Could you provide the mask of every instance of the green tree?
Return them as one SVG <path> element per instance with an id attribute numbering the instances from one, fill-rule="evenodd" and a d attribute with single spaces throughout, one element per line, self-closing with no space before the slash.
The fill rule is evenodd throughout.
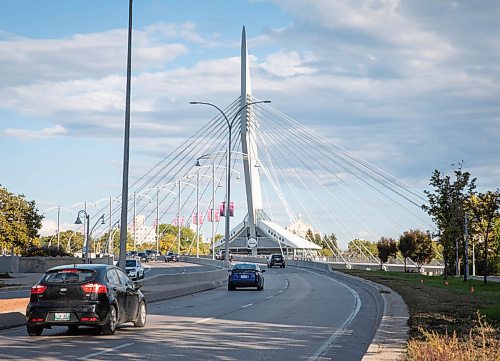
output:
<path id="1" fill-rule="evenodd" d="M 391 258 L 396 256 L 398 250 L 398 246 L 396 241 L 391 238 L 382 237 L 376 244 L 378 253 L 377 253 L 379 258 L 381 262 L 381 271 L 383 268 L 383 264 L 385 263 Z"/>
<path id="2" fill-rule="evenodd" d="M 354 239 L 348 243 L 348 249 L 349 253 L 359 255 L 365 255 L 368 253 L 369 256 L 376 257 L 376 256 L 378 252 L 377 247 L 377 243 L 371 241 L 359 239 Z"/>
<path id="3" fill-rule="evenodd" d="M 16 195 L 10 192 L 4 187 L 0 185 L 0 241 L 2 248 L 2 252 L 13 247 L 18 252 L 39 243 L 38 232 L 41 227 L 41 223 L 43 216 L 39 214 L 34 201 L 27 201 L 24 195 Z"/>
<path id="4" fill-rule="evenodd" d="M 407 272 L 407 258 L 411 258 L 414 253 L 416 248 L 416 244 L 418 236 L 417 232 L 419 232 L 418 230 L 414 231 L 414 230 L 404 232 L 400 237 L 399 240 L 398 248 L 402 255 L 404 259 L 404 271 Z"/>
<path id="5" fill-rule="evenodd" d="M 322 250 L 320 252 L 321 255 L 329 257 L 333 256 L 334 254 L 338 252 L 338 247 L 336 234 L 332 233 L 329 235 L 324 235 L 320 245 L 322 246 Z"/>
<path id="6" fill-rule="evenodd" d="M 433 243 L 429 233 L 421 232 L 422 231 L 417 231 L 417 235 L 415 247 L 414 251 L 410 258 L 416 263 L 419 270 L 420 271 L 423 264 L 430 262 L 433 258 L 435 254 Z"/>
<path id="7" fill-rule="evenodd" d="M 475 222 L 475 227 L 484 240 L 483 261 L 484 283 L 487 284 L 488 264 L 488 255 L 491 251 L 488 245 L 489 238 L 494 232 L 495 220 L 500 218 L 499 210 L 500 208 L 500 191 L 496 190 L 495 192 L 489 191 L 485 193 L 481 193 L 474 195 L 470 198 L 471 210 L 473 214 Z"/>
<path id="8" fill-rule="evenodd" d="M 306 236 L 305 238 L 311 242 L 321 246 L 322 242 L 322 241 L 320 233 L 313 233 L 311 229 L 308 229 L 307 233 L 306 231 Z"/>
<path id="9" fill-rule="evenodd" d="M 451 176 L 442 174 L 438 169 L 434 171 L 429 183 L 434 189 L 431 191 L 423 191 L 427 196 L 429 203 L 421 206 L 432 218 L 438 229 L 439 242 L 443 245 L 443 253 L 445 265 L 445 269 L 444 273 L 445 279 L 450 272 L 450 266 L 455 265 L 458 270 L 455 258 L 459 251 L 460 245 L 463 245 L 465 212 L 467 211 L 467 207 L 468 201 L 474 193 L 476 186 L 476 178 L 472 178 L 470 173 L 462 170 L 462 163 L 459 163 L 457 168 L 454 172 L 454 180 Z"/>

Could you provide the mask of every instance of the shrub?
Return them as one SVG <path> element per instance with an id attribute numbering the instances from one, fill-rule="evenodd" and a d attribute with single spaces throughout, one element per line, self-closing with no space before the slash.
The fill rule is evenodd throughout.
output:
<path id="1" fill-rule="evenodd" d="M 64 250 L 55 246 L 33 246 L 22 251 L 20 255 L 27 257 L 44 257 L 71 256 L 71 254 L 70 254 Z"/>
<path id="2" fill-rule="evenodd" d="M 410 340 L 408 343 L 406 361 L 446 361 L 450 360 L 457 361 L 473 361 L 477 360 L 490 361 L 498 361 L 498 351 L 500 348 L 500 341 L 498 338 L 498 331 L 493 328 L 486 323 L 483 316 L 478 316 L 478 325 L 470 331 L 469 335 L 464 340 L 457 337 L 455 331 L 451 336 L 447 334 L 441 335 L 434 331 L 430 332 L 420 329 L 421 332 L 424 336 L 425 340 Z"/>

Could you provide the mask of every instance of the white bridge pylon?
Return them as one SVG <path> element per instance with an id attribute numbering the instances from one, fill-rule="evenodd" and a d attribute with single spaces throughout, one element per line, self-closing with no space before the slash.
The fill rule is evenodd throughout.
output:
<path id="1" fill-rule="evenodd" d="M 245 26 L 243 26 L 241 48 L 241 86 L 240 109 L 246 107 L 240 114 L 241 134 L 241 149 L 244 154 L 243 161 L 245 187 L 247 203 L 247 215 L 244 220 L 230 231 L 229 247 L 235 253 L 246 253 L 250 251 L 254 256 L 258 253 L 269 253 L 302 254 L 321 249 L 321 247 L 289 231 L 273 222 L 263 209 L 261 182 L 260 181 L 256 125 L 256 116 L 251 105 L 246 105 L 252 101 L 252 97 Z M 216 243 L 216 248 L 225 244 L 225 238 Z"/>

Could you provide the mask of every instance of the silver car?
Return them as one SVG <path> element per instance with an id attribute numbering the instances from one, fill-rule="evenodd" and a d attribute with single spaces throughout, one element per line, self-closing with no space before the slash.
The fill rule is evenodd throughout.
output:
<path id="1" fill-rule="evenodd" d="M 136 280 L 143 279 L 145 274 L 145 271 L 139 259 L 131 258 L 130 259 L 126 259 L 126 272 L 129 278 L 133 280 Z"/>

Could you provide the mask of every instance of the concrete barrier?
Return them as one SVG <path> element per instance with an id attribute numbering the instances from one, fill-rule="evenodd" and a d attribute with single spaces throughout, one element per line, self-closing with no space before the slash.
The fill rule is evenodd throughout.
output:
<path id="1" fill-rule="evenodd" d="M 161 274 L 146 278 L 140 282 L 145 286 L 159 286 L 173 284 L 201 282 L 223 282 L 227 278 L 228 274 L 227 269 L 219 269 L 219 270 L 200 272 L 187 273 L 169 274 Z"/>
<path id="2" fill-rule="evenodd" d="M 19 271 L 19 256 L 0 256 L 0 273 L 18 273 Z"/>
<path id="3" fill-rule="evenodd" d="M 73 257 L 19 257 L 19 268 L 18 272 L 23 273 L 42 273 L 51 268 L 57 266 L 69 264 L 83 264 L 83 258 Z M 113 264 L 113 257 L 104 257 L 102 258 L 92 258 L 90 263 L 99 264 Z"/>
<path id="4" fill-rule="evenodd" d="M 223 268 L 223 261 L 216 260 L 212 260 L 211 258 L 202 257 L 196 258 L 198 257 L 182 256 L 178 259 L 183 262 L 198 264 L 208 266 L 212 266 L 216 268 Z"/>
<path id="5" fill-rule="evenodd" d="M 310 268 L 321 270 L 345 269 L 372 270 L 380 270 L 380 265 L 373 263 L 355 263 L 335 262 L 320 262 L 309 260 L 301 260 L 287 259 L 285 264 L 299 267 Z M 444 270 L 444 266 L 427 265 L 423 265 L 421 271 L 423 273 L 433 275 L 438 275 L 442 274 Z M 267 262 L 267 257 L 256 257 L 236 256 L 235 260 L 242 262 L 248 262 L 266 264 Z M 404 272 L 404 264 L 394 264 L 388 263 L 384 265 L 384 269 L 388 271 L 395 271 Z M 418 272 L 417 267 L 413 265 L 407 265 L 407 270 L 410 272 Z"/>

